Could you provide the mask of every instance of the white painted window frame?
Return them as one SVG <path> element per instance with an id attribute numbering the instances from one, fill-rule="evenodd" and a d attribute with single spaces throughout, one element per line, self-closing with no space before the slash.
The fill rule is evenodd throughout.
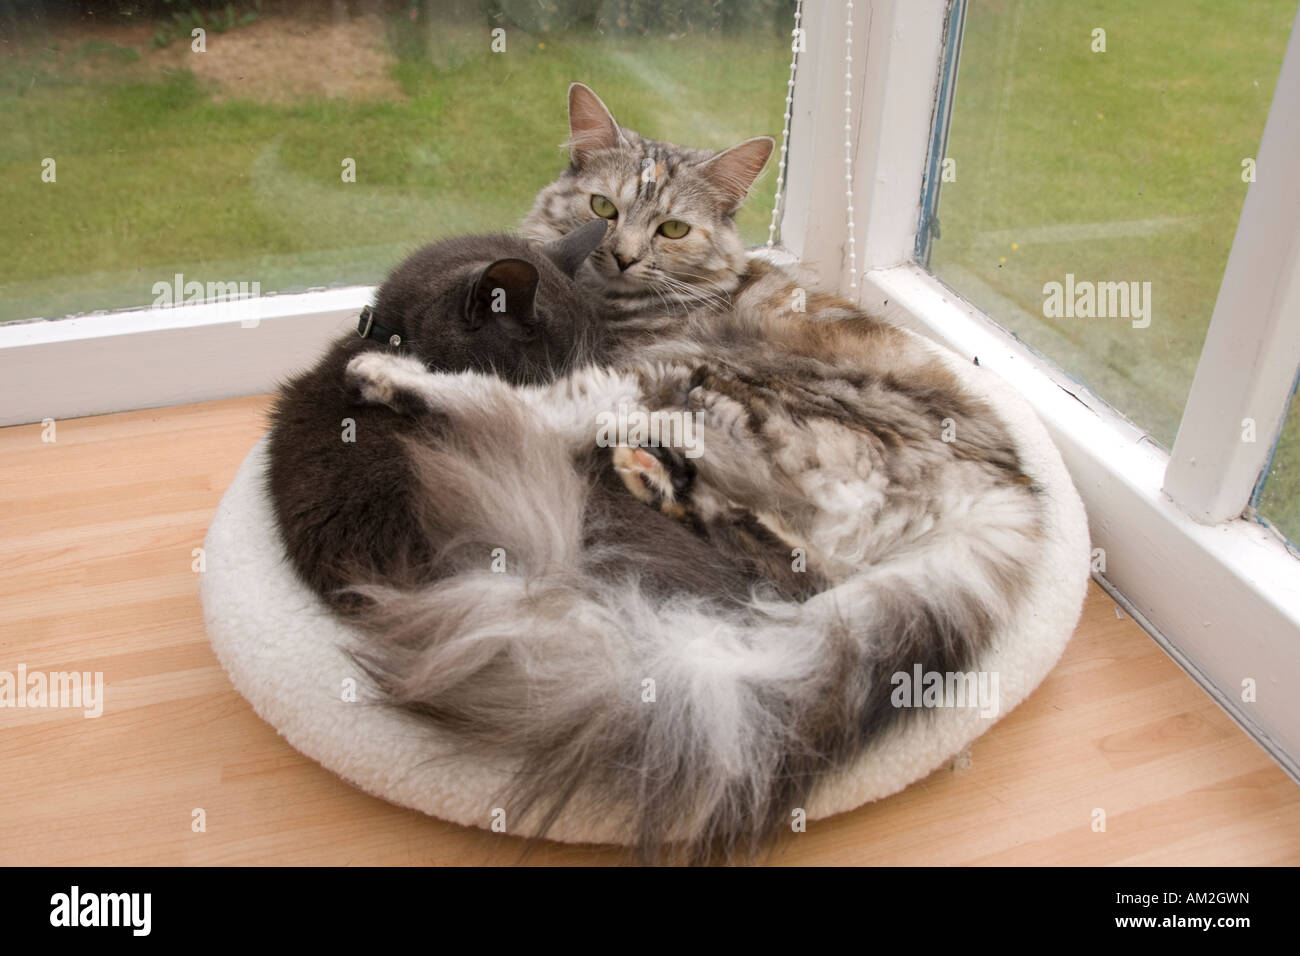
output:
<path id="1" fill-rule="evenodd" d="M 1300 565 L 1273 531 L 1242 517 L 1281 426 L 1300 358 L 1300 30 L 1294 30 L 1257 160 L 1258 181 L 1251 185 L 1185 416 L 1172 456 L 1107 404 L 1022 344 L 916 262 L 927 172 L 938 168 L 931 144 L 937 134 L 941 151 L 951 98 L 941 99 L 944 77 L 954 75 L 956 50 L 947 38 L 960 36 L 965 0 L 860 0 L 855 4 L 852 78 L 857 263 L 847 264 L 844 177 L 831 174 L 832 163 L 842 164 L 845 21 L 843 3 L 808 3 L 803 8 L 810 52 L 801 58 L 792 120 L 787 211 L 782 226 L 782 244 L 842 292 L 849 290 L 848 268 L 856 269 L 859 302 L 1001 374 L 1030 401 L 1057 444 L 1087 506 L 1094 546 L 1105 551 L 1105 570 L 1094 575 L 1117 602 L 1294 776 L 1300 779 L 1300 584 Z M 1258 442 L 1241 443 L 1241 420 L 1255 418 Z M 1255 681 L 1257 700 L 1243 702 L 1243 680 Z"/>
<path id="2" fill-rule="evenodd" d="M 269 392 L 297 371 L 310 367 L 337 336 L 356 328 L 358 313 L 373 298 L 374 286 L 351 287 L 164 308 L 130 310 L 55 320 L 40 320 L 0 325 L 0 426 L 204 401 Z"/>
<path id="3" fill-rule="evenodd" d="M 1088 508 L 1095 546 L 1106 550 L 1106 569 L 1097 580 L 1294 776 L 1300 764 L 1300 567 L 1271 531 L 1239 517 L 1279 426 L 1297 364 L 1300 248 L 1296 105 L 1300 66 L 1295 30 L 1228 267 L 1173 458 L 1096 397 L 1021 344 L 914 261 L 932 137 L 946 132 L 946 106 L 937 97 L 956 65 L 947 36 L 960 34 L 965 0 L 859 0 L 855 5 L 851 91 L 857 263 L 847 264 L 844 177 L 845 8 L 841 2 L 814 0 L 803 5 L 807 52 L 799 57 L 780 248 L 815 268 L 827 284 L 847 292 L 853 268 L 860 302 L 1004 375 L 1033 405 L 1056 441 Z M 218 304 L 188 305 L 0 326 L 0 424 L 15 424 L 269 392 L 291 374 L 310 365 L 334 337 L 353 328 L 374 287 L 350 287 Z M 1255 417 L 1260 442 L 1247 448 L 1233 442 L 1243 417 Z M 1241 702 L 1241 681 L 1257 681 L 1257 702 Z"/>

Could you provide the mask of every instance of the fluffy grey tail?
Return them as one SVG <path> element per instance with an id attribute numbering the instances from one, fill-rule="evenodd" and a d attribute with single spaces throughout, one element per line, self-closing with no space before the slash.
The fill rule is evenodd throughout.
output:
<path id="1" fill-rule="evenodd" d="M 633 579 L 603 580 L 590 572 L 593 545 L 583 522 L 589 489 L 563 452 L 512 439 L 498 424 L 490 450 L 411 448 L 416 471 L 430 492 L 421 519 L 440 543 L 441 581 L 412 590 L 362 583 L 352 590 L 367 600 L 360 621 L 372 638 L 356 655 L 395 704 L 424 716 L 466 750 L 517 768 L 505 800 L 508 822 L 528 817 L 541 836 L 570 804 L 624 824 L 645 860 L 681 858 L 694 862 L 756 852 L 767 838 L 785 829 L 820 777 L 862 753 L 902 713 L 890 701 L 894 673 L 967 671 L 1008 611 L 1035 534 L 1033 521 L 1006 509 L 1008 528 L 949 533 L 876 565 L 802 604 L 758 601 L 729 611 L 702 599 L 655 600 Z M 636 549 L 634 543 L 606 542 L 599 547 Z"/>

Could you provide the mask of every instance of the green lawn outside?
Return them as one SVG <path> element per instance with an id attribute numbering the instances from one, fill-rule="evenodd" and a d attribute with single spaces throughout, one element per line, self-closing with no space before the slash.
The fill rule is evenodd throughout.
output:
<path id="1" fill-rule="evenodd" d="M 94 63 L 93 77 L 81 77 L 52 55 L 0 58 L 0 203 L 0 245 L 6 250 L 0 280 L 0 321 L 148 305 L 153 283 L 179 272 L 197 281 L 260 281 L 263 292 L 375 282 L 412 249 L 439 236 L 514 228 L 537 192 L 564 167 L 566 85 L 577 78 L 594 86 L 625 125 L 696 146 L 722 148 L 759 133 L 780 136 L 790 42 L 772 30 L 739 36 L 600 37 L 587 30 L 531 36 L 509 30 L 506 53 L 492 53 L 487 25 L 419 31 L 401 18 L 388 24 L 397 96 L 359 103 L 336 97 L 278 104 L 220 97 L 185 68 L 141 79 L 133 50 L 91 39 L 73 54 Z M 776 176 L 770 169 L 739 220 L 749 242 L 765 241 Z M 57 182 L 41 182 L 41 161 L 56 158 Z M 342 182 L 342 159 L 356 160 L 356 183 Z"/>
<path id="2" fill-rule="evenodd" d="M 1089 0 L 1077 4 L 1044 0 L 975 0 L 970 4 L 946 156 L 955 160 L 956 180 L 942 185 L 939 213 L 942 237 L 933 244 L 930 264 L 937 274 L 991 313 L 998 321 L 1093 389 L 1167 447 L 1173 445 L 1248 186 L 1242 179 L 1242 160 L 1256 154 L 1296 9 L 1296 0 Z M 1044 284 L 1064 281 L 1068 272 L 1077 280 L 1151 282 L 1150 327 L 1136 329 L 1127 318 L 1044 318 Z M 1280 447 L 1262 511 L 1294 540 L 1300 540 L 1300 477 L 1288 463 L 1300 463 L 1300 422 L 1293 421 Z M 1093 30 L 1105 29 L 1106 52 L 1093 52 Z"/>

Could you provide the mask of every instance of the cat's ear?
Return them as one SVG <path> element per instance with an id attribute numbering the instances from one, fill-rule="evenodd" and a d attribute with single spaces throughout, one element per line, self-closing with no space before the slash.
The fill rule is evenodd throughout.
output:
<path id="1" fill-rule="evenodd" d="M 544 248 L 549 258 L 567 275 L 571 277 L 575 276 L 580 266 L 605 237 L 607 230 L 607 220 L 597 218 L 559 238 L 546 243 Z"/>
<path id="2" fill-rule="evenodd" d="M 535 299 L 539 276 L 537 269 L 530 261 L 514 258 L 507 258 L 493 262 L 481 271 L 471 287 L 465 306 L 465 319 L 470 329 L 496 326 L 513 335 L 520 336 L 531 334 L 538 322 L 535 307 Z"/>
<path id="3" fill-rule="evenodd" d="M 588 87 L 581 83 L 575 82 L 570 85 L 568 93 L 568 106 L 570 133 L 568 144 L 572 161 L 579 167 L 583 166 L 595 151 L 627 145 L 617 122 L 600 98 Z"/>
<path id="4" fill-rule="evenodd" d="M 762 136 L 745 141 L 722 152 L 701 164 L 698 169 L 728 205 L 728 212 L 735 212 L 743 203 L 749 190 L 764 168 L 775 146 L 775 142 L 771 137 Z"/>

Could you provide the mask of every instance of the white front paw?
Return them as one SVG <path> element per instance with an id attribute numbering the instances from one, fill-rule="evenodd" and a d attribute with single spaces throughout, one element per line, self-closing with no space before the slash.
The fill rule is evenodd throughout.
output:
<path id="1" fill-rule="evenodd" d="M 354 357 L 348 364 L 345 371 L 345 385 L 365 402 L 393 407 L 397 404 L 398 391 L 419 393 L 419 384 L 430 375 L 423 363 L 409 356 L 390 355 L 376 350 L 368 350 Z"/>

